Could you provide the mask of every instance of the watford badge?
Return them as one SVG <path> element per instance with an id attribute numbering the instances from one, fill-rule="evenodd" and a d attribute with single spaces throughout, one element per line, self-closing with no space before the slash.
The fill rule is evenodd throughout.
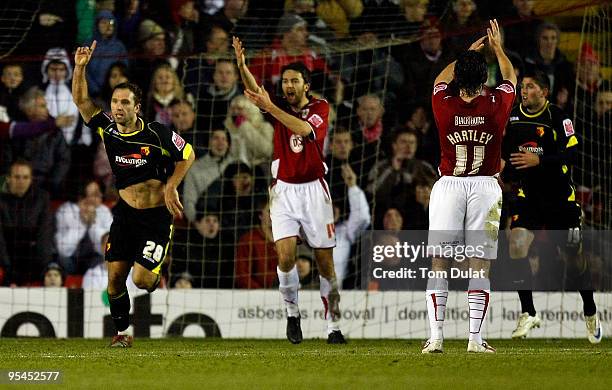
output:
<path id="1" fill-rule="evenodd" d="M 537 127 L 536 134 L 540 137 L 542 137 L 544 134 L 544 127 Z"/>
<path id="2" fill-rule="evenodd" d="M 144 146 L 146 147 L 141 147 L 141 155 L 146 156 L 148 156 L 150 153 L 150 147 L 148 146 Z"/>

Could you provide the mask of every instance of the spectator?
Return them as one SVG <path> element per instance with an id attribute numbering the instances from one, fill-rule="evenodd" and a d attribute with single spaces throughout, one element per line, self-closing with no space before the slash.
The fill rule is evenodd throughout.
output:
<path id="1" fill-rule="evenodd" d="M 174 283 L 174 288 L 177 289 L 191 289 L 193 288 L 192 284 L 193 280 L 193 276 L 188 272 L 186 271 L 179 274 Z"/>
<path id="2" fill-rule="evenodd" d="M 296 259 L 296 268 L 298 273 L 299 281 L 299 290 L 319 290 L 320 286 L 319 286 L 317 274 L 314 266 L 312 257 L 309 255 L 299 254 Z"/>
<path id="3" fill-rule="evenodd" d="M 506 47 L 511 50 L 518 53 L 524 57 L 530 49 L 536 46 L 536 32 L 537 28 L 543 21 L 535 16 L 534 9 L 535 0 L 513 0 L 513 8 L 511 12 L 506 18 L 509 22 L 507 26 L 504 26 Z"/>
<path id="4" fill-rule="evenodd" d="M 491 88 L 496 88 L 503 80 L 497 59 L 493 50 L 488 47 L 483 51 L 488 69 L 488 77 L 485 85 Z M 505 43 L 505 37 L 504 30 L 500 27 L 500 32 L 501 44 L 507 56 L 511 62 L 518 80 L 519 80 L 525 72 L 525 64 L 520 54 L 504 47 Z"/>
<path id="5" fill-rule="evenodd" d="M 154 71 L 151 78 L 151 85 L 148 94 L 145 115 L 145 122 L 156 121 L 166 126 L 171 126 L 171 121 L 170 104 L 174 99 L 183 99 L 185 95 L 182 85 L 176 73 L 169 64 L 160 64 Z"/>
<path id="6" fill-rule="evenodd" d="M 95 30 L 96 2 L 88 0 L 76 0 L 76 14 L 78 25 L 76 40 L 77 45 L 80 46 L 92 41 L 93 34 Z"/>
<path id="7" fill-rule="evenodd" d="M 592 47 L 590 43 L 585 42 L 581 47 L 579 56 L 576 65 L 576 80 L 577 86 L 575 95 L 576 103 L 576 118 L 583 118 L 588 115 L 588 110 L 591 110 L 595 105 L 595 100 L 596 92 L 603 82 L 603 78 L 600 71 L 601 65 L 600 57 L 596 50 Z M 570 100 L 566 106 L 566 112 L 573 112 L 574 108 Z M 570 88 L 571 92 L 575 89 Z"/>
<path id="8" fill-rule="evenodd" d="M 123 64 L 127 65 L 127 50 L 124 44 L 117 38 L 116 19 L 112 12 L 107 10 L 101 10 L 96 16 L 93 36 L 93 40 L 97 41 L 97 45 L 89 64 L 89 68 L 87 73 L 88 89 L 90 95 L 95 98 L 102 93 L 107 74 L 111 66 L 118 61 Z M 90 45 L 91 41 L 87 44 Z"/>
<path id="9" fill-rule="evenodd" d="M 34 138 L 13 142 L 14 157 L 23 157 L 31 162 L 35 184 L 51 192 L 52 198 L 59 199 L 63 194 L 62 190 L 70 165 L 70 151 L 61 131 L 45 133 Z M 26 116 L 29 122 L 40 122 L 49 120 L 49 113 L 44 93 L 38 87 L 33 87 L 22 96 L 19 102 L 19 107 Z M 64 126 L 75 118 L 57 117 L 55 122 Z M 62 118 L 66 119 L 63 123 L 57 122 Z"/>
<path id="10" fill-rule="evenodd" d="M 234 246 L 233 239 L 229 242 L 230 237 L 223 234 L 220 230 L 220 218 L 218 212 L 214 210 L 203 211 L 199 209 L 195 219 L 188 229 L 178 229 L 174 241 L 172 254 L 173 258 L 172 266 L 173 272 L 188 271 L 194 278 L 192 283 L 195 288 L 233 288 L 234 282 Z"/>
<path id="11" fill-rule="evenodd" d="M 382 224 L 381 228 L 388 231 L 397 233 L 404 229 L 404 218 L 400 210 L 392 206 L 385 209 L 382 215 Z"/>
<path id="12" fill-rule="evenodd" d="M 224 0 L 224 6 L 220 9 L 212 16 L 211 23 L 219 26 L 229 33 L 235 32 L 235 29 L 240 19 L 246 14 L 248 7 L 248 0 Z"/>
<path id="13" fill-rule="evenodd" d="M 376 95 L 371 94 L 362 96 L 357 99 L 357 121 L 353 122 L 354 127 L 353 131 L 356 147 L 353 152 L 354 160 L 357 164 L 356 171 L 360 173 L 360 181 L 359 185 L 364 186 L 362 173 L 369 172 L 376 162 L 381 141 L 385 137 L 384 132 L 383 120 L 384 108 L 380 97 Z"/>
<path id="14" fill-rule="evenodd" d="M 316 9 L 316 13 L 331 29 L 335 31 L 337 38 L 344 38 L 348 37 L 349 29 L 351 20 L 360 16 L 363 10 L 363 5 L 361 0 L 323 0 L 317 2 Z"/>
<path id="15" fill-rule="evenodd" d="M 564 54 L 558 49 L 559 40 L 561 31 L 555 24 L 546 22 L 539 25 L 536 31 L 536 40 L 537 44 L 532 50 L 528 51 L 525 60 L 527 71 L 540 70 L 548 76 L 550 83 L 551 92 L 550 99 L 553 103 L 558 104 L 563 107 L 567 103 L 569 95 L 569 89 L 574 79 L 573 66 L 566 58 Z"/>
<path id="16" fill-rule="evenodd" d="M 375 200 L 375 204 L 384 205 L 398 204 L 404 207 L 414 200 L 415 195 L 414 191 L 415 179 L 433 178 L 437 176 L 435 171 L 430 164 L 415 157 L 418 147 L 418 141 L 417 134 L 407 129 L 399 129 L 394 132 L 392 143 L 392 152 L 390 157 L 377 162 L 369 173 L 367 191 L 370 198 Z M 407 215 L 405 210 L 401 210 L 403 215 Z"/>
<path id="17" fill-rule="evenodd" d="M 277 278 L 277 272 L 278 258 L 272 234 L 269 206 L 266 202 L 261 209 L 259 215 L 259 225 L 242 236 L 241 236 L 236 249 L 235 282 L 237 288 L 255 289 L 256 288 L 272 288 L 276 282 Z"/>
<path id="18" fill-rule="evenodd" d="M 429 207 L 430 195 L 433 187 L 434 181 L 432 178 L 420 178 L 415 181 L 415 198 L 413 203 L 407 208 L 406 212 L 408 222 L 406 228 L 414 230 L 428 230 L 429 226 Z"/>
<path id="19" fill-rule="evenodd" d="M 224 59 L 220 59 L 216 61 L 213 77 L 213 84 L 207 87 L 198 97 L 198 113 L 197 126 L 203 128 L 219 127 L 226 118 L 229 106 L 231 101 L 242 92 L 238 82 L 239 76 L 236 67 L 232 61 Z"/>
<path id="20" fill-rule="evenodd" d="M 33 18 L 23 41 L 19 45 L 15 54 L 19 54 L 34 55 L 38 56 L 53 47 L 70 47 L 74 44 L 77 32 L 76 8 L 73 1 L 70 5 L 60 5 L 54 0 L 41 0 L 38 4 L 40 5 L 35 14 L 32 14 Z M 23 7 L 24 12 L 27 8 L 26 4 L 14 3 L 13 8 Z"/>
<path id="21" fill-rule="evenodd" d="M 64 283 L 64 271 L 61 265 L 55 262 L 50 262 L 45 268 L 43 275 L 43 287 L 62 287 Z"/>
<path id="22" fill-rule="evenodd" d="M 342 281 L 348 276 L 348 267 L 350 259 L 351 247 L 357 240 L 362 232 L 370 225 L 371 219 L 369 206 L 365 194 L 362 189 L 357 186 L 357 177 L 349 165 L 342 165 L 342 173 L 344 181 L 347 188 L 349 206 L 348 219 L 337 205 L 334 205 L 334 217 L 336 241 L 336 246 L 333 252 L 334 267 L 339 286 L 342 286 Z"/>
<path id="23" fill-rule="evenodd" d="M 416 156 L 419 159 L 426 161 L 434 167 L 438 166 L 440 159 L 439 137 L 438 132 L 432 119 L 430 114 L 423 105 L 416 105 L 410 110 L 406 111 L 410 113 L 408 119 L 405 123 L 404 126 L 408 129 L 415 132 L 418 136 L 418 145 L 419 145 Z"/>
<path id="24" fill-rule="evenodd" d="M 440 28 L 433 24 L 423 26 L 421 40 L 399 48 L 397 57 L 404 71 L 405 79 L 404 84 L 399 92 L 397 111 L 402 113 L 404 104 L 424 104 L 430 107 L 430 101 L 431 91 L 435 78 L 441 71 L 445 67 L 452 61 L 452 52 L 443 46 Z"/>
<path id="25" fill-rule="evenodd" d="M 235 232 L 235 236 L 238 237 L 249 229 L 253 225 L 254 215 L 257 209 L 257 205 L 268 195 L 264 183 L 262 183 L 263 174 L 258 168 L 253 169 L 246 164 L 241 162 L 233 162 L 226 167 L 221 181 L 222 189 L 221 205 L 222 227 L 225 231 L 230 231 Z"/>
<path id="26" fill-rule="evenodd" d="M 293 62 L 302 62 L 313 73 L 312 77 L 311 90 L 325 93 L 324 86 L 332 85 L 338 88 L 340 79 L 332 80 L 327 83 L 326 78 L 331 76 L 326 59 L 312 49 L 308 43 L 308 33 L 306 21 L 298 15 L 292 14 L 285 14 L 280 19 L 278 25 L 278 32 L 279 38 L 275 39 L 271 46 L 260 56 L 253 59 L 249 69 L 260 84 L 264 84 L 272 89 L 280 80 L 282 67 Z"/>
<path id="27" fill-rule="evenodd" d="M 188 172 L 186 176 L 183 188 L 183 202 L 185 215 L 189 221 L 195 221 L 196 213 L 196 205 L 199 198 L 206 195 L 211 184 L 219 179 L 229 164 L 233 161 L 228 152 L 231 144 L 231 140 L 227 130 L 221 129 L 216 129 L 211 132 L 208 146 L 208 153 L 198 158 Z M 220 191 L 217 195 L 221 195 Z"/>
<path id="28" fill-rule="evenodd" d="M 452 11 L 445 14 L 440 21 L 440 27 L 448 37 L 448 45 L 452 51 L 457 52 L 464 51 L 476 40 L 482 36 L 483 27 L 484 23 L 480 18 L 476 10 L 477 6 L 474 0 L 451 0 Z"/>
<path id="29" fill-rule="evenodd" d="M 402 10 L 402 18 L 398 20 L 398 22 L 394 32 L 398 37 L 411 38 L 418 34 L 425 19 L 429 2 L 429 0 L 400 0 L 400 7 Z"/>
<path id="30" fill-rule="evenodd" d="M 330 153 L 326 158 L 326 165 L 328 168 L 327 177 L 326 179 L 329 185 L 332 199 L 338 204 L 342 214 L 348 208 L 347 199 L 347 188 L 342 175 L 344 165 L 351 165 L 351 169 L 356 173 L 358 180 L 360 176 L 359 169 L 360 165 L 355 163 L 351 158 L 351 153 L 354 149 L 354 145 L 351 133 L 346 127 L 338 126 L 330 135 L 331 139 L 330 144 Z"/>
<path id="31" fill-rule="evenodd" d="M 23 66 L 18 63 L 8 63 L 3 66 L 0 81 L 0 122 L 8 122 L 11 120 L 24 120 L 23 115 L 19 113 L 18 102 L 20 97 L 25 91 L 24 75 Z"/>
<path id="32" fill-rule="evenodd" d="M 205 14 L 209 15 L 213 15 L 217 12 L 223 7 L 225 0 L 200 0 L 198 1 L 199 7 Z"/>
<path id="33" fill-rule="evenodd" d="M 195 128 L 195 121 L 196 115 L 192 103 L 185 99 L 174 99 L 169 106 L 172 124 L 171 128 L 178 133 L 188 142 L 192 145 L 197 158 L 205 156 L 207 152 L 208 136 L 208 131 L 199 130 Z"/>
<path id="34" fill-rule="evenodd" d="M 137 38 L 137 31 L 142 19 L 142 15 L 140 11 L 140 0 L 118 0 L 116 5 L 117 25 L 118 35 L 119 39 L 127 45 L 128 49 L 133 49 L 138 45 Z"/>
<path id="35" fill-rule="evenodd" d="M 321 41 L 331 41 L 335 39 L 336 34 L 317 13 L 316 10 L 316 5 L 314 0 L 287 0 L 285 7 L 284 12 L 298 15 L 306 21 L 308 31 L 318 39 Z"/>
<path id="36" fill-rule="evenodd" d="M 18 159 L 11 165 L 5 188 L 0 193 L 0 267 L 5 268 L 7 277 L 4 284 L 23 286 L 38 282 L 43 271 L 44 265 L 50 263 L 53 249 L 52 236 L 52 220 L 49 208 L 49 197 L 46 192 L 37 188 L 32 179 L 32 167 L 28 161 Z"/>
<path id="37" fill-rule="evenodd" d="M 219 58 L 228 57 L 229 45 L 229 36 L 227 32 L 220 27 L 212 25 L 207 31 L 203 39 L 197 39 L 195 43 L 197 51 L 203 53 L 197 58 L 186 58 L 184 68 L 184 78 L 183 76 L 185 90 L 198 98 L 206 88 L 213 83 L 213 75 L 215 71 L 216 63 Z M 200 41 L 201 45 L 197 46 Z"/>
<path id="38" fill-rule="evenodd" d="M 88 127 L 83 128 L 83 124 L 78 109 L 72 100 L 71 87 L 69 85 L 72 75 L 72 68 L 66 50 L 62 48 L 53 48 L 48 50 L 42 63 L 41 70 L 43 80 L 43 84 L 42 88 L 45 93 L 45 98 L 49 114 L 53 117 L 68 115 L 72 117 L 72 121 L 67 125 L 61 128 L 65 140 L 68 145 L 81 143 L 91 144 L 92 140 L 92 134 Z"/>
<path id="39" fill-rule="evenodd" d="M 194 42 L 194 38 L 199 20 L 199 13 L 195 6 L 195 0 L 171 0 L 170 2 L 173 25 L 170 31 L 173 40 L 171 52 L 173 55 L 184 56 L 193 54 L 195 46 Z"/>
<path id="40" fill-rule="evenodd" d="M 100 95 L 94 99 L 96 105 L 101 108 L 106 112 L 111 112 L 110 103 L 112 96 L 112 91 L 115 86 L 121 83 L 128 82 L 130 78 L 129 75 L 128 66 L 122 61 L 111 63 L 106 73 Z"/>
<path id="41" fill-rule="evenodd" d="M 138 47 L 134 51 L 135 56 L 132 60 L 130 66 L 133 77 L 133 81 L 144 91 L 149 91 L 153 72 L 162 64 L 170 63 L 165 58 L 167 51 L 167 45 L 165 31 L 160 25 L 149 19 L 142 21 L 138 29 L 137 38 Z"/>
<path id="42" fill-rule="evenodd" d="M 74 274 L 83 275 L 87 269 L 93 267 L 103 259 L 104 254 L 100 241 L 104 233 L 109 231 L 113 217 L 108 207 L 102 203 L 102 191 L 100 185 L 95 180 L 90 180 L 81 185 L 78 195 L 77 202 L 68 201 L 61 205 L 56 212 L 56 224 L 55 241 L 59 257 L 59 261 L 68 274 Z"/>
<path id="43" fill-rule="evenodd" d="M 232 143 L 230 150 L 230 154 L 233 159 L 247 162 L 251 167 L 262 166 L 262 170 L 268 168 L 271 160 L 273 148 L 273 135 L 274 129 L 271 124 L 266 121 L 258 108 L 243 95 L 239 95 L 232 99 L 224 125 L 231 135 Z"/>
<path id="44" fill-rule="evenodd" d="M 367 94 L 376 94 L 385 95 L 385 106 L 396 106 L 397 92 L 404 82 L 404 76 L 402 67 L 390 54 L 388 47 L 381 47 L 379 39 L 374 29 L 365 26 L 358 31 L 353 31 L 359 49 L 343 55 L 342 64 L 340 71 L 343 80 L 347 82 L 344 95 L 350 99 Z"/>

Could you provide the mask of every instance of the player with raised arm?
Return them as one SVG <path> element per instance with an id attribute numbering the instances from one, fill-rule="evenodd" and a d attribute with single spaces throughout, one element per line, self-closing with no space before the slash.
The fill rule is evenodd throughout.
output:
<path id="1" fill-rule="evenodd" d="M 522 311 L 512 338 L 525 338 L 532 328 L 540 326 L 541 320 L 534 307 L 532 292 L 532 272 L 528 254 L 534 239 L 533 231 L 539 229 L 550 229 L 549 234 L 563 259 L 567 269 L 564 273 L 570 289 L 578 289 L 582 299 L 588 339 L 593 344 L 600 342 L 603 336 L 601 324 L 598 318 L 592 290 L 588 289 L 591 281 L 589 267 L 582 257 L 581 208 L 577 201 L 571 177 L 572 166 L 576 163 L 578 142 L 571 119 L 558 107 L 550 103 L 547 98 L 551 90 L 548 76 L 540 71 L 533 71 L 524 76 L 521 83 L 521 103 L 511 113 L 503 145 L 503 159 L 509 166 L 505 173 L 518 174 L 519 178 L 516 200 L 511 206 L 510 212 L 511 218 L 509 251 L 513 267 L 517 274 L 513 280 L 517 288 Z"/>
<path id="2" fill-rule="evenodd" d="M 85 71 L 96 45 L 95 40 L 90 47 L 78 47 L 75 56 L 75 67 L 72 88 L 73 99 L 87 125 L 100 135 L 104 143 L 120 198 L 113 210 L 113 220 L 104 258 L 108 263 L 108 291 L 111 315 L 117 332 L 111 342 L 111 347 L 130 347 L 134 339 L 125 332 L 129 325 L 130 298 L 126 286 L 126 279 L 133 265 L 132 278 L 136 286 L 151 293 L 157 288 L 161 279 L 160 270 L 166 255 L 173 231 L 173 217 L 181 217 L 183 208 L 179 199 L 177 188 L 195 159 L 192 147 L 182 137 L 156 122 L 145 123 L 140 117 L 142 92 L 139 87 L 130 83 L 122 83 L 113 88 L 110 116 L 94 105 L 88 93 Z"/>
<path id="3" fill-rule="evenodd" d="M 313 249 L 320 274 L 320 291 L 325 310 L 325 318 L 328 324 L 328 344 L 342 344 L 346 342 L 339 328 L 340 311 L 338 287 L 335 274 L 332 252 L 335 242 L 333 207 L 328 186 L 324 178 L 326 171 L 322 150 L 328 127 L 329 105 L 327 101 L 309 96 L 310 72 L 303 63 L 291 63 L 282 68 L 281 75 L 283 98 L 278 104 L 274 103 L 263 86 L 259 87 L 245 63 L 244 49 L 239 39 L 234 36 L 233 41 L 237 63 L 247 98 L 267 114 L 268 119 L 274 124 L 274 149 L 271 170 L 274 179 L 269 189 L 272 230 L 279 261 L 277 271 L 279 279 L 279 288 L 287 309 L 287 339 L 296 345 L 302 341 L 298 295 L 299 278 L 296 266 L 296 251 L 298 238 L 304 238 Z"/>
<path id="4" fill-rule="evenodd" d="M 429 215 L 430 221 L 429 244 L 437 247 L 460 246 L 479 248 L 476 253 L 483 256 L 469 258 L 469 268 L 484 277 L 471 277 L 468 287 L 469 331 L 468 352 L 492 353 L 496 350 L 482 340 L 481 331 L 487 314 L 490 298 L 490 283 L 488 277 L 490 261 L 497 257 L 497 239 L 502 202 L 502 192 L 497 180 L 501 167 L 501 149 L 503 132 L 515 97 L 516 76 L 512 65 L 502 48 L 499 28 L 496 20 L 491 20 L 486 36 L 473 43 L 467 51 L 460 54 L 457 60 L 446 67 L 436 78 L 433 90 L 432 103 L 435 119 L 439 132 L 441 149 L 440 178 L 433 187 L 430 200 Z M 429 278 L 427 285 L 426 298 L 430 327 L 430 337 L 423 346 L 422 353 L 443 353 L 443 325 L 448 294 L 448 280 L 444 278 Z M 497 88 L 488 90 L 484 85 L 487 79 L 487 65 L 484 57 L 480 52 L 487 37 L 490 48 L 495 52 L 504 81 Z M 441 257 L 439 253 L 432 258 L 432 268 L 439 276 L 449 269 L 451 259 Z"/>

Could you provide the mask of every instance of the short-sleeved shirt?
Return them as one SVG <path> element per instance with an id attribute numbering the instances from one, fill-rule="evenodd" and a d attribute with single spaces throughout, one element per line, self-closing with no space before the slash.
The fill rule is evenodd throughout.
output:
<path id="1" fill-rule="evenodd" d="M 118 131 L 117 125 L 108 114 L 100 111 L 91 118 L 87 125 L 98 133 L 103 140 L 108 158 L 114 175 L 117 189 L 122 189 L 134 184 L 151 179 L 156 179 L 165 183 L 167 179 L 173 172 L 175 162 L 188 159 L 193 147 L 178 134 L 168 129 L 158 122 L 145 123 L 141 118 L 136 119 L 139 130 L 129 133 L 122 133 Z"/>
<path id="2" fill-rule="evenodd" d="M 286 102 L 279 105 L 284 111 L 307 122 L 312 129 L 312 133 L 306 138 L 296 134 L 275 118 L 267 116 L 274 125 L 274 148 L 272 166 L 272 174 L 274 178 L 290 183 L 304 183 L 323 178 L 327 171 L 322 150 L 328 127 L 329 103 L 325 100 L 311 97 L 308 104 L 298 112 L 293 111 Z"/>
<path id="3" fill-rule="evenodd" d="M 503 134 L 515 96 L 515 86 L 509 81 L 505 80 L 495 89 L 484 88 L 482 94 L 469 102 L 465 102 L 456 94 L 451 94 L 447 83 L 439 83 L 434 86 L 432 98 L 432 105 L 435 119 L 439 132 L 441 151 L 441 161 L 439 169 L 441 176 L 494 176 L 500 172 L 501 147 Z"/>
<path id="4" fill-rule="evenodd" d="M 534 200 L 540 199 L 550 203 L 558 204 L 563 201 L 573 201 L 575 197 L 571 176 L 571 156 L 576 153 L 578 142 L 571 119 L 557 106 L 546 102 L 542 109 L 530 115 L 521 104 L 512 110 L 504 138 L 502 155 L 507 165 L 506 172 L 512 177 L 517 177 L 520 183 L 519 196 Z M 528 152 L 537 154 L 540 159 L 540 164 L 534 167 L 521 170 L 514 169 L 509 161 L 511 153 Z"/>

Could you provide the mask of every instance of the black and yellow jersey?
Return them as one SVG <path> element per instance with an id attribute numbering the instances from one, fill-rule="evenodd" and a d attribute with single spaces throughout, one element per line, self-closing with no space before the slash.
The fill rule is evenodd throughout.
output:
<path id="1" fill-rule="evenodd" d="M 173 173 L 175 162 L 187 160 L 192 151 L 192 146 L 179 135 L 157 122 L 145 123 L 141 118 L 137 118 L 137 126 L 139 130 L 129 133 L 121 133 L 110 116 L 102 111 L 98 111 L 91 119 L 87 125 L 98 133 L 103 140 L 108 158 L 114 175 L 117 189 L 122 189 L 134 184 L 151 179 L 156 179 L 165 183 L 168 177 Z"/>
<path id="2" fill-rule="evenodd" d="M 575 162 L 578 142 L 571 119 L 558 107 L 547 101 L 541 110 L 532 114 L 528 113 L 521 104 L 512 110 L 503 141 L 502 158 L 506 161 L 505 176 L 519 182 L 518 196 L 534 200 L 541 200 L 547 203 L 558 203 L 562 201 L 575 202 L 574 188 L 571 177 L 571 169 Z M 510 163 L 510 154 L 525 151 L 537 154 L 540 159 L 540 165 L 522 170 L 515 169 Z"/>

